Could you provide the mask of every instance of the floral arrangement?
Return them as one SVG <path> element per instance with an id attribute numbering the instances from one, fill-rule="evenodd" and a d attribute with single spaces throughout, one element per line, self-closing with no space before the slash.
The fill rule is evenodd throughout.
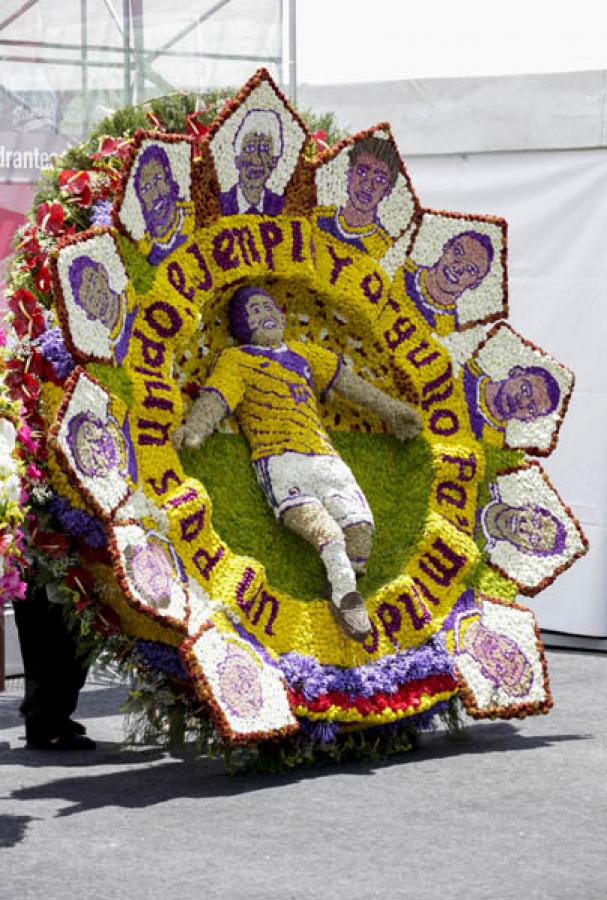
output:
<path id="1" fill-rule="evenodd" d="M 23 526 L 25 521 L 27 496 L 24 485 L 26 470 L 17 445 L 18 438 L 25 442 L 31 438 L 21 415 L 20 402 L 11 400 L 5 383 L 6 373 L 5 357 L 9 352 L 9 342 L 16 343 L 16 336 L 11 328 L 0 325 L 0 603 L 23 598 L 25 594 L 25 583 L 22 578 L 21 561 L 23 557 Z M 32 462 L 27 470 L 28 478 L 35 478 L 39 474 L 36 467 Z"/>
<path id="2" fill-rule="evenodd" d="M 551 452 L 574 385 L 568 370 L 501 322 L 485 335 L 485 325 L 507 314 L 507 223 L 496 217 L 423 209 L 386 124 L 339 141 L 309 128 L 262 69 L 234 97 L 197 111 L 190 100 L 171 99 L 142 122 L 139 111 L 115 117 L 110 135 L 101 128 L 87 145 L 69 151 L 46 176 L 30 224 L 21 230 L 9 290 L 12 325 L 21 340 L 8 358 L 7 388 L 23 410 L 19 449 L 36 517 L 27 537 L 38 568 L 78 615 L 86 632 L 142 675 L 159 696 L 165 688 L 224 745 L 275 748 L 316 746 L 351 747 L 354 734 L 381 747 L 404 747 L 415 727 L 424 727 L 459 695 L 471 715 L 512 717 L 548 711 L 551 701 L 543 652 L 532 613 L 514 602 L 518 592 L 535 594 L 587 550 L 587 540 L 538 463 L 525 457 Z M 378 416 L 329 394 L 321 409 L 322 422 L 364 489 L 376 519 L 376 542 L 360 584 L 373 627 L 363 644 L 346 639 L 332 620 L 311 550 L 273 522 L 251 473 L 238 419 L 231 416 L 200 452 L 176 451 L 171 438 L 206 380 L 219 353 L 230 345 L 227 305 L 236 286 L 266 285 L 285 310 L 288 333 L 306 345 L 326 347 L 383 392 L 415 404 L 423 420 L 422 434 L 407 448 L 395 442 Z M 471 328 L 478 337 L 474 351 L 458 361 L 449 341 Z"/>

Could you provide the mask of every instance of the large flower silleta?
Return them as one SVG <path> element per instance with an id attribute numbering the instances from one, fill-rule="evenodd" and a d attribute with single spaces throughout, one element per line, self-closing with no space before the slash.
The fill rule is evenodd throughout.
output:
<path id="1" fill-rule="evenodd" d="M 75 367 L 60 391 L 50 380 L 42 386 L 53 488 L 62 500 L 99 521 L 108 541 L 109 557 L 88 562 L 100 603 L 111 605 L 127 635 L 178 650 L 181 678 L 229 741 L 255 741 L 323 723 L 331 734 L 421 719 L 459 693 L 471 715 L 524 715 L 549 709 L 551 698 L 539 638 L 530 612 L 514 602 L 517 593 L 534 594 L 585 553 L 587 544 L 578 524 L 532 456 L 552 451 L 574 385 L 570 371 L 500 321 L 507 313 L 506 222 L 493 216 L 432 211 L 421 207 L 388 126 L 377 125 L 310 158 L 311 139 L 304 124 L 263 69 L 255 75 L 202 135 L 135 134 L 114 207 L 114 223 L 62 239 L 52 260 L 54 316 Z M 474 325 L 475 343 L 459 340 Z"/>

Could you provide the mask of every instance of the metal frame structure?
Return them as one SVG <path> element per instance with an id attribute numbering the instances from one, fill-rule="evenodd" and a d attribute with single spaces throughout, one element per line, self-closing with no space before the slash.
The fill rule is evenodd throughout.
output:
<path id="1" fill-rule="evenodd" d="M 81 40 L 79 44 L 58 42 L 6 39 L 2 34 L 8 26 L 18 20 L 41 0 L 24 0 L 21 6 L 9 16 L 0 20 L 0 62 L 34 65 L 48 64 L 78 67 L 81 72 L 81 89 L 85 97 L 89 91 L 89 71 L 100 68 L 122 68 L 124 77 L 123 100 L 125 104 L 137 103 L 145 99 L 146 86 L 152 85 L 164 94 L 179 90 L 153 69 L 153 62 L 162 57 L 247 61 L 264 65 L 269 64 L 278 65 L 282 75 L 280 79 L 292 100 L 296 100 L 296 0 L 276 0 L 280 24 L 281 53 L 277 56 L 259 56 L 225 53 L 185 51 L 176 48 L 180 41 L 234 0 L 216 0 L 186 26 L 175 33 L 159 48 L 146 50 L 144 43 L 145 0 L 122 0 L 122 8 L 120 12 L 115 8 L 121 0 L 102 0 L 108 15 L 114 23 L 122 40 L 117 45 L 88 43 L 89 0 L 80 0 L 80 22 Z M 94 58 L 97 52 L 115 55 L 115 60 Z M 41 50 L 59 52 L 54 56 L 36 55 Z M 89 123 L 85 118 L 84 131 L 88 130 Z M 12 94 L 7 88 L 1 87 L 5 93 Z M 24 105 L 23 98 L 18 98 L 20 104 Z"/>

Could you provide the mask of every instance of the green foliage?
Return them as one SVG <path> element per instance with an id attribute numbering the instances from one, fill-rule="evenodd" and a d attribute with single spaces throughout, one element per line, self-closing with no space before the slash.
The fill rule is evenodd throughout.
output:
<path id="1" fill-rule="evenodd" d="M 316 551 L 301 538 L 290 532 L 276 521 L 256 481 L 250 459 L 250 452 L 243 436 L 217 433 L 209 438 L 200 450 L 183 452 L 182 461 L 186 472 L 203 483 L 210 494 L 213 506 L 213 520 L 216 530 L 235 552 L 258 559 L 264 564 L 270 584 L 301 599 L 313 599 L 323 595 L 327 589 L 324 569 Z M 376 532 L 367 575 L 357 582 L 363 596 L 370 596 L 382 585 L 398 575 L 422 533 L 432 477 L 431 455 L 427 445 L 421 438 L 404 444 L 389 435 L 348 432 L 332 432 L 331 438 L 345 462 L 350 466 L 369 502 L 375 516 Z"/>
<path id="2" fill-rule="evenodd" d="M 310 110 L 306 109 L 304 110 L 298 110 L 310 132 L 325 131 L 327 144 L 331 146 L 347 136 L 348 132 L 340 128 L 337 123 L 335 116 L 332 112 L 326 112 L 318 114 Z"/>
<path id="3" fill-rule="evenodd" d="M 518 467 L 525 463 L 525 455 L 523 451 L 502 449 L 483 444 L 486 461 L 486 469 L 483 481 L 479 488 L 477 503 L 477 509 L 480 509 L 490 501 L 489 484 L 495 481 L 497 475 L 505 470 Z M 466 580 L 466 585 L 491 596 L 501 597 L 508 600 L 514 601 L 518 593 L 518 588 L 512 581 L 504 577 L 488 566 L 485 560 L 481 559 Z M 480 550 L 484 550 L 485 543 L 482 535 L 478 534 L 476 540 Z"/>
<path id="4" fill-rule="evenodd" d="M 124 402 L 129 409 L 133 403 L 133 383 L 127 371 L 121 368 L 117 368 L 103 363 L 89 363 L 87 366 L 87 371 L 107 388 L 109 392 Z"/>
<path id="5" fill-rule="evenodd" d="M 153 287 L 157 269 L 148 262 L 144 255 L 139 252 L 133 242 L 123 235 L 117 232 L 116 237 L 122 259 L 125 265 L 129 279 L 133 287 L 138 294 L 145 294 Z"/>
<path id="6" fill-rule="evenodd" d="M 388 757 L 407 752 L 415 747 L 418 735 L 416 728 L 408 720 L 386 727 L 349 731 L 339 734 L 331 742 L 323 743 L 312 741 L 304 729 L 290 737 L 242 746 L 235 746 L 225 743 L 216 730 L 211 719 L 196 705 L 191 696 L 180 693 L 178 686 L 172 685 L 160 676 L 146 671 L 138 671 L 138 686 L 131 691 L 123 710 L 126 715 L 126 741 L 131 743 L 160 745 L 170 750 L 181 750 L 185 745 L 196 755 L 221 760 L 230 775 L 265 774 L 285 774 L 296 768 L 310 768 L 359 760 L 378 762 Z"/>

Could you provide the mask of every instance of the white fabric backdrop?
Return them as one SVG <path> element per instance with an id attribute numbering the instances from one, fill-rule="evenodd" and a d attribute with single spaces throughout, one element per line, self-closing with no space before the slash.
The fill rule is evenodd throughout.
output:
<path id="1" fill-rule="evenodd" d="M 598 637 L 607 637 L 607 467 L 605 463 L 607 438 L 607 150 L 573 151 L 501 153 L 407 158 L 406 162 L 421 202 L 430 207 L 503 215 L 509 223 L 510 324 L 575 371 L 577 383 L 556 450 L 543 464 L 559 493 L 580 521 L 592 545 L 589 553 L 529 604 L 537 611 L 542 628 Z"/>
<path id="2" fill-rule="evenodd" d="M 607 639 L 607 418 L 607 149 L 607 128 L 607 71 L 478 78 L 424 79 L 385 83 L 300 86 L 298 98 L 303 106 L 334 111 L 340 126 L 354 132 L 382 120 L 389 120 L 422 204 L 428 207 L 501 215 L 509 221 L 510 320 L 512 326 L 574 370 L 577 384 L 556 450 L 543 464 L 558 491 L 580 520 L 591 544 L 590 552 L 529 604 L 537 611 L 542 628 L 583 636 Z"/>

